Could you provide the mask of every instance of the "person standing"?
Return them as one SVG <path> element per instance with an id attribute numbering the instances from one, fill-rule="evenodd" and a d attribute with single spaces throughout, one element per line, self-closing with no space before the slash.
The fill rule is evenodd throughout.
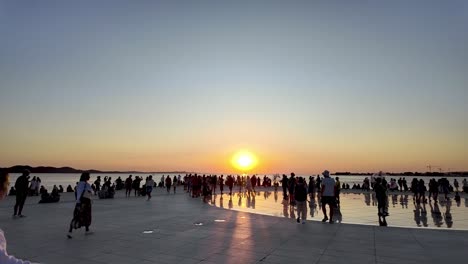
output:
<path id="1" fill-rule="evenodd" d="M 167 191 L 168 195 L 170 192 L 170 190 L 172 183 L 171 177 L 168 175 L 165 180 L 165 184 Z"/>
<path id="2" fill-rule="evenodd" d="M 379 177 L 380 178 L 376 178 L 373 189 L 376 195 L 378 211 L 379 223 L 380 226 L 387 226 L 386 220 L 386 216 L 388 216 L 388 212 L 386 210 L 387 198 L 387 194 L 386 187 L 383 186 L 381 180 L 383 180 Z"/>
<path id="3" fill-rule="evenodd" d="M 310 176 L 309 179 L 308 192 L 310 196 L 311 201 L 314 200 L 315 200 L 315 191 L 316 187 L 315 178 L 312 176 Z"/>
<path id="4" fill-rule="evenodd" d="M 178 184 L 178 181 L 176 176 L 173 177 L 173 182 L 172 187 L 173 185 L 173 191 L 175 195 L 176 193 L 176 188 Z"/>
<path id="5" fill-rule="evenodd" d="M 221 175 L 219 181 L 219 183 L 221 195 L 223 195 L 224 185 L 224 180 L 223 175 Z"/>
<path id="6" fill-rule="evenodd" d="M 132 179 L 132 175 L 129 175 L 129 176 L 125 181 L 126 197 L 130 197 L 131 193 L 133 180 Z"/>
<path id="7" fill-rule="evenodd" d="M 232 196 L 232 191 L 234 184 L 234 180 L 233 176 L 229 175 L 227 178 L 226 183 L 228 187 L 230 192 L 230 196 Z"/>
<path id="8" fill-rule="evenodd" d="M 257 178 L 254 174 L 250 179 L 252 188 L 252 190 L 255 194 L 255 190 L 257 183 Z"/>
<path id="9" fill-rule="evenodd" d="M 29 196 L 34 196 L 36 195 L 37 183 L 36 177 L 34 176 L 30 182 L 29 185 Z"/>
<path id="10" fill-rule="evenodd" d="M 334 178 L 336 179 L 335 188 L 335 192 L 336 202 L 337 206 L 340 206 L 340 195 L 341 187 L 340 183 L 341 184 L 339 180 L 339 177 Z"/>
<path id="11" fill-rule="evenodd" d="M 294 195 L 295 188 L 297 183 L 296 182 L 295 173 L 291 173 L 291 175 L 288 182 L 289 200 L 290 204 L 293 205 L 294 205 L 295 202 Z"/>
<path id="12" fill-rule="evenodd" d="M 284 174 L 283 174 L 281 182 L 283 191 L 283 199 L 287 199 L 288 195 L 287 197 L 288 180 L 287 176 Z"/>
<path id="13" fill-rule="evenodd" d="M 297 223 L 300 223 L 301 218 L 304 225 L 307 218 L 307 207 L 306 203 L 307 199 L 307 190 L 306 185 L 303 178 L 299 176 L 298 183 L 295 187 L 294 195 L 296 203 L 298 216 L 297 219 Z"/>
<path id="14" fill-rule="evenodd" d="M 459 183 L 457 179 L 454 179 L 453 184 L 453 185 L 458 193 L 459 190 Z"/>
<path id="15" fill-rule="evenodd" d="M 0 228 L 0 263 L 5 264 L 31 264 L 31 262 L 19 259 L 15 258 L 17 257 L 12 256 L 7 253 L 7 242 L 4 235 L 3 231 Z M 3 200 L 6 195 L 7 195 L 9 182 L 9 174 L 6 172 L 0 172 L 0 200 Z M 26 189 L 26 193 L 28 191 L 27 187 Z"/>
<path id="16" fill-rule="evenodd" d="M 14 208 L 14 213 L 13 217 L 19 216 L 20 217 L 25 217 L 22 213 L 23 208 L 28 194 L 29 180 L 30 171 L 28 170 L 24 170 L 22 175 L 17 179 L 15 183 L 16 195 L 16 202 Z"/>
<path id="17" fill-rule="evenodd" d="M 98 178 L 94 181 L 95 189 L 95 196 L 101 189 L 101 177 L 99 176 L 96 177 Z"/>
<path id="18" fill-rule="evenodd" d="M 321 190 L 321 195 L 322 209 L 324 216 L 324 217 L 321 222 L 326 222 L 328 219 L 330 224 L 334 223 L 333 222 L 333 211 L 335 207 L 336 200 L 335 195 L 335 189 L 336 187 L 334 178 L 330 178 L 330 174 L 328 170 L 326 170 L 322 173 L 324 177 L 322 181 Z M 328 218 L 326 208 L 327 203 L 329 206 L 330 213 L 330 218 Z"/>
<path id="19" fill-rule="evenodd" d="M 80 178 L 80 181 L 77 186 L 77 191 L 75 207 L 72 220 L 70 224 L 69 230 L 67 236 L 70 240 L 72 237 L 72 230 L 80 228 L 85 225 L 85 230 L 87 234 L 90 232 L 89 227 L 91 224 L 92 217 L 91 214 L 91 202 L 92 188 L 88 182 L 90 178 L 90 174 L 87 172 L 83 172 Z"/>
<path id="20" fill-rule="evenodd" d="M 154 182 L 152 178 L 152 175 L 151 175 L 147 178 L 146 182 L 145 187 L 146 185 L 146 193 L 148 197 L 147 200 L 148 201 L 150 200 L 152 196 L 151 195 L 154 185 Z"/>

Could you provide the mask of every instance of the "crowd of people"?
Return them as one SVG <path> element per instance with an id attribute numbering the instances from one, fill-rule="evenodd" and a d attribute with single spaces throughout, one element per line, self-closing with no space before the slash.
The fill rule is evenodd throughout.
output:
<path id="1" fill-rule="evenodd" d="M 92 184 L 89 183 L 90 173 L 83 173 L 75 187 L 67 186 L 66 191 L 75 193 L 75 205 L 67 236 L 71 239 L 73 230 L 85 227 L 85 232 L 90 232 L 91 218 L 91 199 L 94 194 L 102 199 L 114 197 L 115 191 L 125 189 L 126 197 L 133 195 L 146 197 L 149 202 L 154 188 L 165 188 L 166 192 L 175 194 L 179 186 L 193 198 L 202 197 L 205 202 L 219 190 L 220 195 L 224 194 L 225 186 L 227 187 L 226 194 L 232 196 L 234 191 L 254 196 L 258 188 L 274 187 L 276 193 L 281 184 L 284 202 L 297 209 L 297 222 L 304 224 L 307 218 L 307 201 L 309 196 L 314 202 L 317 195 L 322 208 L 324 222 L 334 223 L 334 214 L 340 213 L 340 193 L 342 189 L 361 189 L 375 192 L 379 221 L 380 225 L 387 226 L 386 219 L 389 214 L 388 210 L 389 204 L 388 197 L 390 192 L 397 192 L 412 191 L 415 205 L 425 204 L 429 201 L 434 200 L 434 206 L 438 207 L 439 194 L 443 194 L 446 201 L 450 199 L 447 194 L 455 192 L 455 201 L 460 202 L 459 191 L 468 192 L 468 183 L 465 178 L 460 185 L 456 178 L 451 185 L 447 178 L 435 179 L 430 179 L 427 188 L 423 179 L 414 178 L 408 186 L 405 178 L 396 179 L 392 178 L 387 182 L 384 175 L 380 173 L 369 178 L 365 178 L 361 185 L 354 184 L 352 188 L 346 183 L 341 184 L 339 177 L 330 178 L 330 172 L 326 170 L 321 175 L 310 176 L 307 183 L 306 178 L 298 177 L 292 172 L 289 177 L 285 175 L 274 175 L 272 180 L 266 175 L 262 177 L 255 175 L 248 176 L 234 175 L 227 176 L 188 174 L 184 176 L 163 176 L 157 184 L 151 175 L 143 179 L 143 177 L 129 175 L 125 181 L 119 177 L 114 181 L 109 177 L 98 176 Z M 24 217 L 23 208 L 27 197 L 33 195 L 41 195 L 41 203 L 58 202 L 64 189 L 61 185 L 53 187 L 50 194 L 42 185 L 39 176 L 29 180 L 29 171 L 25 171 L 16 181 L 14 186 L 10 191 L 10 195 L 16 195 L 16 200 L 13 217 Z M 2 173 L 0 181 L 3 184 L 1 194 L 5 196 L 7 189 L 8 173 Z M 5 248 L 2 254 L 0 246 L 0 257 L 7 252 Z M 425 210 L 421 210 L 421 214 L 425 215 Z M 0 241 L 3 235 L 0 231 Z"/>

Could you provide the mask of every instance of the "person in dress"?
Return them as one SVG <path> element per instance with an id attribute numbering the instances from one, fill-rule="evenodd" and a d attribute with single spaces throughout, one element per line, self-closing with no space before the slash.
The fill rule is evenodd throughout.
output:
<path id="1" fill-rule="evenodd" d="M 92 217 L 91 216 L 91 197 L 93 190 L 88 182 L 90 178 L 90 174 L 86 172 L 81 174 L 80 181 L 77 186 L 76 199 L 75 207 L 72 221 L 71 221 L 67 237 L 71 239 L 72 237 L 72 230 L 80 228 L 85 225 L 85 230 L 87 234 L 90 233 L 89 227 L 91 224 Z"/>
<path id="2" fill-rule="evenodd" d="M 19 259 L 15 257 L 8 254 L 7 249 L 7 243 L 6 239 L 2 230 L 0 228 L 0 263 L 3 264 L 31 264 L 31 262 Z M 1 200 L 7 195 L 9 182 L 9 174 L 6 172 L 0 172 L 0 200 Z"/>

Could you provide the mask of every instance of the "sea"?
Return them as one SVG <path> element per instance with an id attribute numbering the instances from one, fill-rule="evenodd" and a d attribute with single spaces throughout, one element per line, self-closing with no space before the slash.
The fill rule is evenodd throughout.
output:
<path id="1" fill-rule="evenodd" d="M 40 178 L 43 186 L 50 191 L 54 185 L 62 185 L 64 189 L 69 185 L 74 186 L 79 181 L 80 173 L 31 173 L 30 178 L 31 180 L 34 176 Z M 352 184 L 362 184 L 365 178 L 371 176 L 359 175 L 339 175 L 340 182 L 349 184 L 352 188 Z M 123 181 L 130 175 L 127 173 L 119 173 L 105 174 L 101 173 L 99 174 L 91 174 L 91 178 L 89 182 L 93 183 L 97 176 L 101 176 L 101 180 L 106 176 L 111 177 L 114 182 L 119 176 Z M 179 175 L 179 174 L 155 173 L 157 174 L 143 173 L 132 174 L 134 179 L 136 175 L 144 178 L 150 175 L 152 175 L 155 182 L 159 182 L 163 175 L 167 178 L 168 174 L 172 178 Z M 422 176 L 418 176 L 417 179 L 423 179 L 427 186 L 430 179 L 435 178 L 436 180 L 443 177 Z M 454 179 L 457 179 L 461 187 L 464 177 L 453 177 L 451 176 L 446 178 L 448 178 L 451 184 L 453 184 Z M 13 186 L 16 180 L 21 174 L 14 174 L 10 174 L 10 185 Z M 385 176 L 388 182 L 392 177 L 397 179 L 401 176 L 394 176 Z M 413 177 L 406 177 L 408 186 L 409 186 Z M 304 177 L 308 180 L 310 175 L 296 175 L 296 177 Z M 273 180 L 274 175 L 271 174 L 266 176 Z M 186 174 L 180 174 L 183 179 Z M 264 177 L 263 173 L 258 176 Z M 334 179 L 337 176 L 331 175 Z"/>

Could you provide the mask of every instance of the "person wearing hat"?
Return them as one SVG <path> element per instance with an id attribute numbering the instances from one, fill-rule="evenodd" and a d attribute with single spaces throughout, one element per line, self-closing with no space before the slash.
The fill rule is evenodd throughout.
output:
<path id="1" fill-rule="evenodd" d="M 336 202 L 335 194 L 336 192 L 336 186 L 334 178 L 330 178 L 330 174 L 328 170 L 326 170 L 322 173 L 324 177 L 322 182 L 321 195 L 322 209 L 324 216 L 322 222 L 326 222 L 328 219 L 330 224 L 334 223 L 333 222 L 333 210 L 335 206 Z M 330 213 L 330 218 L 328 218 L 326 210 L 326 205 L 328 204 L 329 205 Z"/>
<path id="2" fill-rule="evenodd" d="M 14 208 L 14 213 L 13 217 L 19 216 L 20 217 L 25 217 L 22 214 L 23 207 L 25 203 L 28 194 L 29 186 L 29 177 L 30 171 L 28 170 L 24 170 L 22 176 L 18 177 L 15 183 L 16 195 L 16 202 Z"/>

